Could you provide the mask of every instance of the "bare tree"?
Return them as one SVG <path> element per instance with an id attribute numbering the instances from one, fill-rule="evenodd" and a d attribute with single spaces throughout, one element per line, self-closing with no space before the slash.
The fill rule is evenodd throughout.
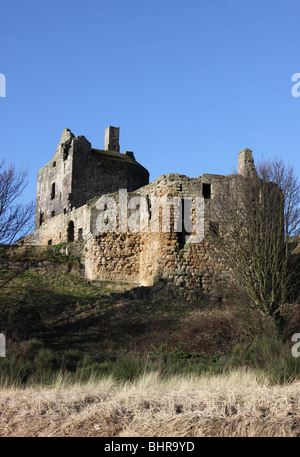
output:
<path id="1" fill-rule="evenodd" d="M 18 239 L 27 234 L 32 227 L 34 211 L 34 202 L 24 204 L 22 200 L 22 195 L 27 184 L 27 172 L 23 170 L 17 171 L 14 165 L 7 165 L 3 159 L 0 163 L 0 272 L 0 287 L 4 285 L 11 280 L 14 275 L 9 273 L 11 262 L 12 264 L 9 249 Z"/>
<path id="2" fill-rule="evenodd" d="M 25 204 L 21 201 L 21 197 L 24 190 L 27 185 L 27 172 L 23 170 L 17 171 L 14 165 L 6 166 L 3 159 L 0 164 L 0 244 L 10 245 L 24 235 L 26 235 L 31 227 L 34 208 L 33 202 Z"/>
<path id="3" fill-rule="evenodd" d="M 271 316 L 280 327 L 282 320 L 282 309 L 288 299 L 296 299 L 296 294 L 299 294 L 299 261 L 297 265 L 293 253 L 293 242 L 299 235 L 300 219 L 300 204 L 299 183 L 292 166 L 286 166 L 282 161 L 275 160 L 261 162 L 257 168 L 257 173 L 250 173 L 244 176 L 237 174 L 232 175 L 227 178 L 226 186 L 218 189 L 211 205 L 211 219 L 219 223 L 219 229 L 211 230 L 210 236 L 213 244 L 231 270 L 240 288 L 245 294 L 250 305 Z"/>

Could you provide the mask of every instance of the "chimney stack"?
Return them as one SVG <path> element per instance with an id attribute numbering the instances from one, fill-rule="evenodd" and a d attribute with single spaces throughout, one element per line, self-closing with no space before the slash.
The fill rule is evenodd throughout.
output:
<path id="1" fill-rule="evenodd" d="M 240 174 L 243 176 L 253 176 L 257 174 L 251 149 L 245 148 L 239 153 L 238 160 L 238 174 Z"/>
<path id="2" fill-rule="evenodd" d="M 120 152 L 119 137 L 119 127 L 117 127 L 109 126 L 109 127 L 105 129 L 105 139 L 104 150 L 108 151 L 119 152 Z"/>

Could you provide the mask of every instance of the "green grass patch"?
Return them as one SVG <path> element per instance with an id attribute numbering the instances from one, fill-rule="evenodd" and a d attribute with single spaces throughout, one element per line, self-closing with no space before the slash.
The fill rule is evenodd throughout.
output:
<path id="1" fill-rule="evenodd" d="M 146 354 L 129 353 L 123 352 L 113 354 L 103 353 L 90 354 L 79 350 L 56 351 L 45 347 L 41 341 L 34 339 L 21 343 L 8 352 L 7 357 L 0 359 L 0 387 L 38 385 L 52 385 L 60 376 L 72 383 L 87 382 L 92 379 L 96 380 L 106 377 L 111 377 L 118 383 L 134 381 L 144 374 L 153 372 L 158 373 L 161 379 L 168 379 L 175 375 L 197 376 L 229 374 L 232 370 L 241 369 L 256 372 L 258 379 L 263 375 L 263 379 L 267 379 L 274 384 L 282 384 L 300 379 L 300 362 L 291 355 L 291 347 L 278 341 L 262 339 L 254 339 L 250 345 L 237 345 L 229 356 L 218 354 L 211 356 L 199 353 L 186 353 L 180 347 L 169 349 L 164 346 L 154 348 Z"/>
<path id="2" fill-rule="evenodd" d="M 273 383 L 284 383 L 293 381 L 300 378 L 300 360 L 292 355 L 291 351 L 292 343 L 283 343 L 283 342 L 274 338 L 256 337 L 251 343 L 240 344 L 236 345 L 232 352 L 231 363 L 233 367 L 246 367 L 255 370 L 260 370 L 267 374 L 270 379 Z"/>

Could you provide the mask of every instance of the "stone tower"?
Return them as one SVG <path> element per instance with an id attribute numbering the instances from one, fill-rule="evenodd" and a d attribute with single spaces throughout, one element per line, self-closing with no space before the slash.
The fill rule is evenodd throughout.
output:
<path id="1" fill-rule="evenodd" d="M 105 150 L 94 149 L 90 142 L 83 136 L 76 136 L 68 129 L 64 129 L 53 159 L 38 171 L 36 202 L 35 231 L 48 221 L 62 214 L 66 216 L 75 209 L 83 206 L 91 199 L 123 189 L 131 192 L 149 183 L 149 172 L 136 161 L 133 153 L 119 153 L 119 127 L 109 127 L 105 132 Z M 54 241 L 55 237 L 52 233 L 50 238 Z"/>
<path id="2" fill-rule="evenodd" d="M 245 148 L 239 153 L 238 160 L 238 174 L 240 174 L 246 177 L 247 176 L 253 176 L 257 175 L 257 173 L 254 162 L 251 149 Z"/>
<path id="3" fill-rule="evenodd" d="M 109 126 L 109 127 L 105 129 L 105 139 L 104 150 L 109 150 L 115 152 L 120 152 L 119 137 L 119 127 L 117 127 Z"/>

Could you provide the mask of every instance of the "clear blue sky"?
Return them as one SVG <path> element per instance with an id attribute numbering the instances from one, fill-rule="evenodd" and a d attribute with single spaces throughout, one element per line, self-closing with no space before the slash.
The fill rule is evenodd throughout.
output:
<path id="1" fill-rule="evenodd" d="M 95 148 L 104 148 L 104 129 L 109 125 L 120 126 L 121 151 L 133 150 L 138 161 L 148 168 L 151 181 L 162 174 L 175 173 L 196 176 L 206 173 L 229 174 L 236 166 L 238 153 L 245 147 L 252 149 L 256 159 L 278 156 L 293 164 L 300 176 L 300 99 L 291 95 L 292 75 L 300 71 L 299 0 L 72 0 L 53 0 L 48 2 L 39 0 L 1 2 L 0 57 L 0 72 L 6 76 L 7 96 L 0 99 L 0 155 L 15 164 L 21 164 L 28 169 L 30 182 L 25 195 L 27 199 L 35 198 L 37 170 L 52 158 L 64 127 L 70 128 L 75 135 L 85 135 Z"/>

